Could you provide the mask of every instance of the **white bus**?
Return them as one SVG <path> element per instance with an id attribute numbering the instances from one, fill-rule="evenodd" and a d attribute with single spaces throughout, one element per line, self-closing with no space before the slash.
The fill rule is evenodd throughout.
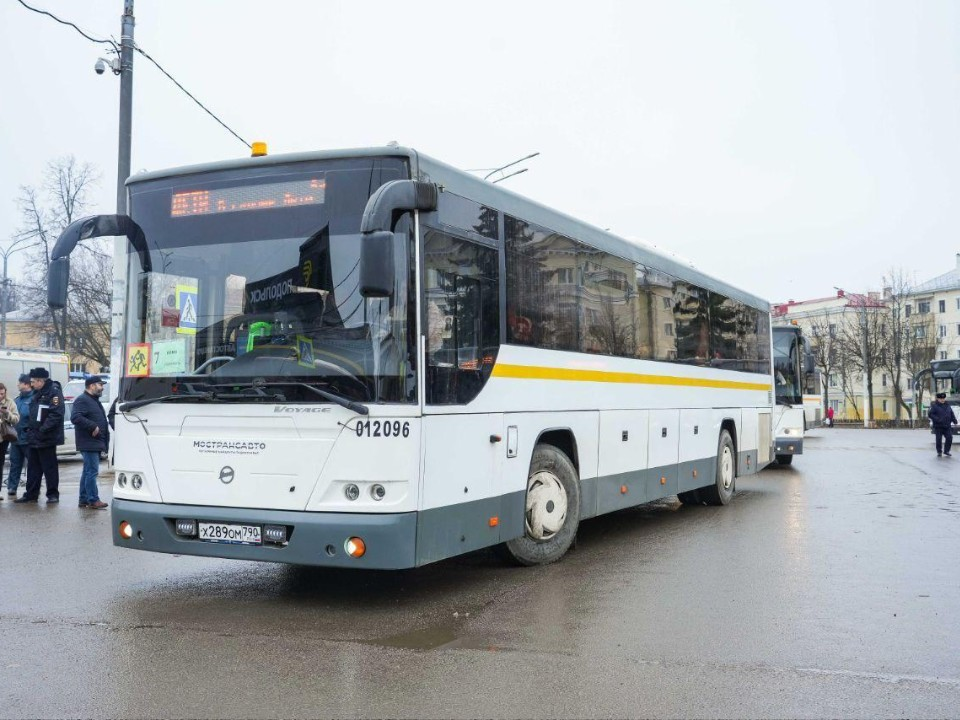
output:
<path id="1" fill-rule="evenodd" d="M 774 458 L 774 410 L 769 303 L 666 257 L 515 195 L 412 150 L 391 147 L 256 158 L 139 175 L 128 180 L 131 215 L 87 218 L 66 229 L 54 251 L 50 275 L 50 304 L 64 303 L 69 251 L 84 237 L 125 234 L 129 239 L 124 361 L 115 431 L 113 541 L 118 546 L 149 551 L 303 564 L 385 569 L 418 566 L 484 547 L 499 546 L 518 564 L 541 564 L 559 559 L 571 545 L 581 520 L 676 494 L 686 504 L 725 505 L 734 494 L 737 477 L 757 472 Z"/>
<path id="2" fill-rule="evenodd" d="M 793 325 L 777 325 L 772 328 L 775 395 L 776 406 L 775 457 L 779 465 L 791 465 L 794 455 L 802 454 L 805 428 L 805 410 L 803 393 L 805 370 L 813 370 L 813 359 L 806 347 L 801 329 Z"/>

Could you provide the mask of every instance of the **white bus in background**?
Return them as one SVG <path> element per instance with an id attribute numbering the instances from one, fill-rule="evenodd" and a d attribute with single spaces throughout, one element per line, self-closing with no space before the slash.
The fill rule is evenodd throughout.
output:
<path id="1" fill-rule="evenodd" d="M 777 463 L 781 465 L 791 465 L 794 455 L 802 454 L 805 428 L 805 411 L 803 393 L 805 373 L 813 370 L 813 360 L 807 348 L 800 327 L 793 325 L 777 325 L 772 328 L 775 395 L 775 454 Z"/>
<path id="2" fill-rule="evenodd" d="M 805 430 L 815 429 L 823 426 L 825 417 L 822 378 L 821 371 L 815 368 L 813 372 L 805 373 L 805 383 L 803 399 L 805 422 Z"/>
<path id="3" fill-rule="evenodd" d="M 357 568 L 408 568 L 494 545 L 520 564 L 550 563 L 567 552 L 581 520 L 673 495 L 686 504 L 725 505 L 734 495 L 737 477 L 756 473 L 774 458 L 775 428 L 786 428 L 774 397 L 769 303 L 671 258 L 568 217 L 409 149 L 390 147 L 248 159 L 139 175 L 128 180 L 131 215 L 89 217 L 67 228 L 54 249 L 49 280 L 51 306 L 65 303 L 69 251 L 84 237 L 125 234 L 129 240 L 123 371 L 115 377 L 119 411 L 114 436 L 113 542 L 120 547 L 170 553 Z"/>
<path id="4" fill-rule="evenodd" d="M 14 398 L 18 393 L 17 383 L 20 375 L 29 373 L 32 368 L 43 367 L 49 371 L 51 379 L 59 382 L 62 386 L 66 385 L 69 375 L 69 356 L 63 352 L 43 350 L 0 348 L 0 381 L 6 385 L 9 397 Z"/>

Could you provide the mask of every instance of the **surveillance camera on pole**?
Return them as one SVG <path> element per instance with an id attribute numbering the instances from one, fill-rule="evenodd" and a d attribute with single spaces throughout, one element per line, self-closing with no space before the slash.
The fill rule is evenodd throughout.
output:
<path id="1" fill-rule="evenodd" d="M 114 75 L 119 75 L 121 71 L 120 60 L 118 56 L 110 60 L 107 60 L 103 58 L 98 58 L 94 67 L 96 74 L 101 75 L 105 72 L 107 67 L 109 66 Z"/>

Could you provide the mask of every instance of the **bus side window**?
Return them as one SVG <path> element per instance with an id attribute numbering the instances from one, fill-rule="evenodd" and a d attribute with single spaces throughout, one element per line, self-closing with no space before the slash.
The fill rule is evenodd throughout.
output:
<path id="1" fill-rule="evenodd" d="M 499 307 L 498 254 L 494 249 L 427 228 L 424 241 L 425 271 L 425 318 L 427 381 L 427 402 L 431 404 L 466 404 L 475 398 L 489 377 L 499 346 Z"/>

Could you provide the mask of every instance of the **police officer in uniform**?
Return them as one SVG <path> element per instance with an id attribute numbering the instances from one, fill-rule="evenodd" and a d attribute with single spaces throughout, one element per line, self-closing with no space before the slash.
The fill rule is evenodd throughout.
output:
<path id="1" fill-rule="evenodd" d="M 59 471 L 57 461 L 57 446 L 64 443 L 64 401 L 60 384 L 50 379 L 49 371 L 44 368 L 35 368 L 30 371 L 30 383 L 34 391 L 29 408 L 29 422 L 27 426 L 28 452 L 27 484 L 25 494 L 13 502 L 18 503 L 34 503 L 38 502 L 41 480 L 45 476 L 47 504 L 59 503 Z"/>
<path id="2" fill-rule="evenodd" d="M 957 419 L 950 405 L 946 403 L 946 393 L 937 393 L 935 402 L 930 408 L 928 412 L 936 438 L 935 442 L 938 458 L 942 455 L 951 456 L 950 450 L 952 445 L 952 425 L 957 425 Z"/>

